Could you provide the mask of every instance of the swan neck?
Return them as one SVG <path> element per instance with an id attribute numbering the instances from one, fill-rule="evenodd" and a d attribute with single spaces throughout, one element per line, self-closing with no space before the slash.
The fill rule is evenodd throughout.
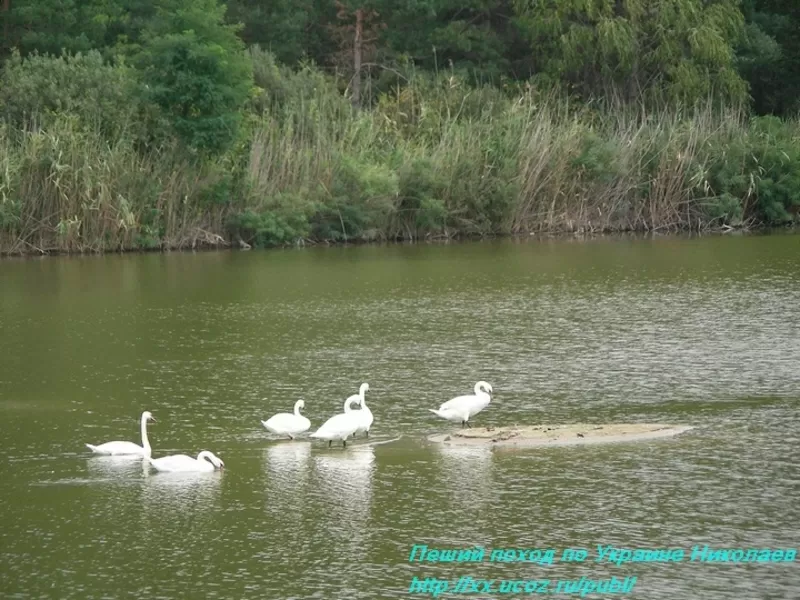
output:
<path id="1" fill-rule="evenodd" d="M 487 395 L 485 396 L 490 396 L 489 392 L 488 391 L 484 389 L 484 382 L 478 382 L 475 386 L 474 391 L 476 396 Z"/>
<path id="2" fill-rule="evenodd" d="M 147 433 L 147 418 L 143 415 L 141 419 L 141 426 L 140 424 L 142 442 L 142 446 L 146 451 L 150 451 L 151 449 Z"/>
<path id="3" fill-rule="evenodd" d="M 300 413 L 300 401 L 297 401 L 294 406 L 294 412 L 295 416 L 301 416 Z"/>

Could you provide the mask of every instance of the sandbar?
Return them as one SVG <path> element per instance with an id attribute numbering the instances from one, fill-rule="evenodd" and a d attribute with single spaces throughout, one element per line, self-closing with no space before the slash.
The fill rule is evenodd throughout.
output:
<path id="1" fill-rule="evenodd" d="M 650 440 L 675 436 L 694 428 L 686 425 L 627 423 L 616 423 L 612 424 L 586 424 L 550 425 L 467 428 L 428 437 L 428 441 L 461 446 L 517 447 L 519 448 L 565 446 Z"/>

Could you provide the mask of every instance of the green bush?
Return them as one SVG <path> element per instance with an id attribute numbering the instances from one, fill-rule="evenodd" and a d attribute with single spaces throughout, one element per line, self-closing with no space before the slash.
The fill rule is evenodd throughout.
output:
<path id="1" fill-rule="evenodd" d="M 311 233 L 308 218 L 312 206 L 304 197 L 292 194 L 284 194 L 267 200 L 258 208 L 251 208 L 243 211 L 230 214 L 226 224 L 227 232 L 235 239 L 239 239 L 258 248 L 285 245 L 307 237 Z"/>
<path id="2" fill-rule="evenodd" d="M 123 63 L 106 64 L 98 51 L 91 51 L 87 53 L 55 57 L 35 53 L 23 59 L 16 51 L 5 63 L 0 81 L 0 117 L 13 128 L 24 129 L 32 125 L 45 128 L 62 115 L 69 115 L 78 119 L 85 125 L 95 127 L 110 139 L 125 135 L 141 136 L 145 127 L 141 120 L 143 107 L 139 99 L 136 73 Z"/>
<path id="3" fill-rule="evenodd" d="M 711 154 L 709 182 L 716 198 L 706 204 L 708 217 L 729 223 L 742 218 L 752 218 L 768 224 L 778 224 L 792 220 L 791 209 L 800 205 L 800 129 L 788 125 L 776 117 L 756 117 L 749 122 L 744 134 L 713 149 Z"/>
<path id="4" fill-rule="evenodd" d="M 398 192 L 397 176 L 389 167 L 355 159 L 350 156 L 342 156 L 334 173 L 332 186 L 319 203 L 312 224 L 312 234 L 316 237 L 323 239 L 342 241 L 357 239 L 374 239 L 382 236 L 395 208 L 395 202 Z"/>
<path id="5" fill-rule="evenodd" d="M 252 65 L 234 28 L 224 24 L 225 7 L 212 0 L 196 0 L 188 7 L 175 11 L 162 10 L 143 33 L 141 48 L 135 55 L 135 62 L 141 70 L 148 98 L 160 108 L 167 121 L 187 147 L 197 153 L 208 156 L 220 154 L 229 148 L 238 137 L 243 108 L 250 96 L 252 87 Z"/>
<path id="6" fill-rule="evenodd" d="M 397 209 L 397 231 L 395 235 L 399 237 L 415 237 L 440 231 L 445 227 L 448 214 L 443 199 L 446 193 L 447 182 L 440 172 L 436 171 L 432 161 L 427 158 L 417 158 L 402 166 L 398 173 L 398 187 L 399 203 Z"/>

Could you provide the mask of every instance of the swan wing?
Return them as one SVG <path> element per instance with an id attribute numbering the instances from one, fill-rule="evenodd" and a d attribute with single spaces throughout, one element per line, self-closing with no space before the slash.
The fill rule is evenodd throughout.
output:
<path id="1" fill-rule="evenodd" d="M 293 414 L 283 413 L 272 417 L 268 421 L 262 422 L 265 428 L 276 434 L 295 434 L 307 431 L 310 427 L 310 421 L 304 416 L 298 416 Z"/>
<path id="2" fill-rule="evenodd" d="M 491 400 L 490 396 L 487 395 L 483 397 L 476 397 L 474 401 L 470 403 L 469 407 L 470 417 L 477 414 L 489 406 Z"/>
<path id="3" fill-rule="evenodd" d="M 94 445 L 86 444 L 92 451 L 98 454 L 111 455 L 144 455 L 145 451 L 143 447 L 132 442 L 124 441 L 113 441 L 95 446 Z"/>
<path id="4" fill-rule="evenodd" d="M 463 396 L 459 396 L 445 402 L 440 406 L 440 410 L 460 410 L 469 405 L 478 398 L 474 395 L 465 395 Z"/>
<path id="5" fill-rule="evenodd" d="M 199 461 L 192 457 L 183 454 L 172 455 L 156 459 L 150 459 L 150 464 L 160 471 L 186 471 L 207 470 L 202 467 L 202 463 L 208 461 Z M 213 465 L 208 464 L 213 470 Z"/>
<path id="6" fill-rule="evenodd" d="M 361 433 L 369 430 L 374 420 L 372 413 L 368 407 L 364 406 L 363 409 L 350 413 L 350 415 L 354 415 L 358 423 L 358 427 L 354 433 Z"/>
<path id="7" fill-rule="evenodd" d="M 302 415 L 298 416 L 290 413 L 281 413 L 275 415 L 268 420 L 262 422 L 265 428 L 275 434 L 285 434 L 289 433 L 294 434 L 304 432 L 310 428 L 310 421 Z"/>
<path id="8" fill-rule="evenodd" d="M 315 432 L 310 435 L 310 437 L 325 439 L 329 440 L 336 439 L 345 439 L 357 431 L 361 420 L 357 417 L 357 413 L 340 413 L 330 418 Z"/>
<path id="9" fill-rule="evenodd" d="M 372 411 L 368 407 L 364 406 L 365 415 L 362 418 L 364 423 L 366 424 L 366 428 L 369 429 L 374 421 L 374 417 Z"/>
<path id="10" fill-rule="evenodd" d="M 451 408 L 446 408 L 444 409 L 427 409 L 431 412 L 444 419 L 455 422 L 460 422 L 466 419 L 466 412 L 462 410 L 459 410 Z"/>

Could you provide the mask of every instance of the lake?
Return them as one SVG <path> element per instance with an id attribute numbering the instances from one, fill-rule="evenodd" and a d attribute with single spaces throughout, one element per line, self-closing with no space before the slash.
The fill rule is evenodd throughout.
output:
<path id="1" fill-rule="evenodd" d="M 239 599 L 430 598 L 435 588 L 411 588 L 412 581 L 448 581 L 439 598 L 537 597 L 538 593 L 499 593 L 501 580 L 548 580 L 552 597 L 558 580 L 637 578 L 623 598 L 743 600 L 797 597 L 800 575 L 797 561 L 717 562 L 690 560 L 692 549 L 797 549 L 800 528 L 800 235 L 777 235 L 500 241 L 235 252 L 0 260 L 0 412 L 3 525 L 0 529 L 1 597 L 10 599 L 203 598 Z M 670 440 L 516 451 L 434 446 L 425 437 L 458 428 L 427 411 L 456 395 L 469 394 L 478 379 L 493 384 L 493 400 L 472 425 L 644 422 L 688 424 L 696 428 Z M 326 441 L 279 440 L 259 423 L 303 398 L 313 430 L 338 411 L 363 381 L 371 385 L 366 398 L 375 418 L 369 437 L 328 448 Z M 154 457 L 211 450 L 226 462 L 223 472 L 190 476 L 155 472 L 140 461 L 93 457 L 84 444 L 118 440 L 139 441 L 139 416 L 147 409 L 158 419 L 148 429 Z M 619 548 L 685 550 L 683 561 L 617 563 L 599 559 L 598 545 Z M 434 549 L 486 549 L 485 560 L 474 562 L 408 562 L 415 544 Z M 503 549 L 555 551 L 553 565 L 529 560 L 489 561 L 494 549 Z M 456 593 L 455 582 L 465 576 L 495 581 L 490 593 Z M 584 561 L 558 561 L 569 547 L 588 551 Z"/>

